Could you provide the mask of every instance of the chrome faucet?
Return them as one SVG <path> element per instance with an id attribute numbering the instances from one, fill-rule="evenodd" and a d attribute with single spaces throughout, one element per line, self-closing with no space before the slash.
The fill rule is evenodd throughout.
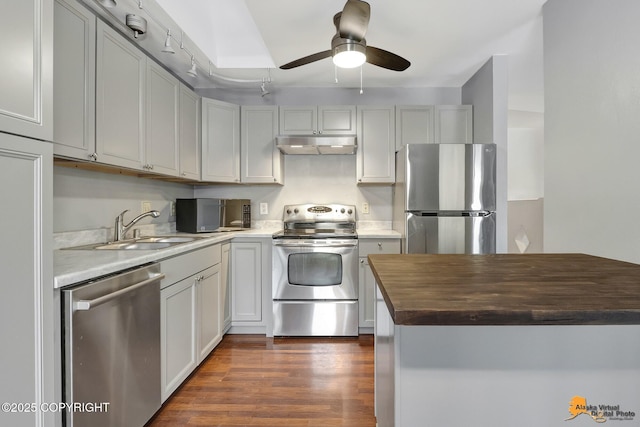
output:
<path id="1" fill-rule="evenodd" d="M 124 239 L 125 235 L 130 228 L 143 218 L 147 216 L 151 216 L 155 218 L 159 217 L 160 213 L 156 210 L 152 210 L 141 214 L 136 217 L 128 224 L 124 226 L 124 214 L 129 211 L 127 209 L 117 216 L 115 220 L 114 239 L 116 242 Z"/>

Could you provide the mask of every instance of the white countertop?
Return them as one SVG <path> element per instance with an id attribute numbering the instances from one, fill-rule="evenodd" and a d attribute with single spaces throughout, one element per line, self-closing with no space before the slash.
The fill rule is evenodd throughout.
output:
<path id="1" fill-rule="evenodd" d="M 242 238 L 269 238 L 280 229 L 252 229 L 235 232 L 197 234 L 198 237 L 207 237 L 195 241 L 172 246 L 167 248 L 152 250 L 79 250 L 59 249 L 54 251 L 54 288 L 59 288 L 148 263 L 172 257 L 194 250 L 233 239 Z"/>
<path id="2" fill-rule="evenodd" d="M 393 239 L 400 239 L 402 235 L 398 232 L 393 230 L 383 229 L 358 229 L 357 234 L 359 238 L 374 238 L 378 239 L 382 238 Z"/>
<path id="3" fill-rule="evenodd" d="M 238 238 L 271 238 L 274 233 L 279 232 L 280 228 L 265 228 L 261 229 L 252 229 L 235 232 L 197 234 L 198 237 L 207 237 L 195 241 L 154 250 L 79 250 L 59 249 L 54 251 L 54 288 L 60 288 L 151 262 L 155 262 L 214 244 Z M 358 238 L 390 238 L 400 238 L 400 234 L 396 231 L 384 229 L 357 229 Z M 183 233 L 170 233 L 174 234 L 185 234 Z"/>

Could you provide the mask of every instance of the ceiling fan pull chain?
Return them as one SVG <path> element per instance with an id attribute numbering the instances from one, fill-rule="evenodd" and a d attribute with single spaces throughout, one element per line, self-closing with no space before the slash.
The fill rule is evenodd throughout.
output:
<path id="1" fill-rule="evenodd" d="M 363 68 L 361 64 L 360 69 L 360 94 L 363 94 Z"/>

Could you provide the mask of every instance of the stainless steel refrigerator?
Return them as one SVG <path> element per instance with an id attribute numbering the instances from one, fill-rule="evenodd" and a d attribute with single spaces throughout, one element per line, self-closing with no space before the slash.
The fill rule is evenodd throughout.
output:
<path id="1" fill-rule="evenodd" d="M 396 153 L 396 183 L 394 187 L 393 228 L 402 234 L 402 253 L 454 253 L 477 254 L 495 253 L 496 241 L 496 148 L 495 144 L 408 144 Z"/>

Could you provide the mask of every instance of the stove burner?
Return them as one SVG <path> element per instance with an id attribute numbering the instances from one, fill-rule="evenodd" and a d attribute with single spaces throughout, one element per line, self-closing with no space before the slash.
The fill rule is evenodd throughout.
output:
<path id="1" fill-rule="evenodd" d="M 284 208 L 284 231 L 276 234 L 273 238 L 329 238 L 333 237 L 348 238 L 357 238 L 356 229 L 355 210 L 355 206 L 351 205 L 331 204 L 327 205 L 307 204 L 301 205 L 286 205 Z"/>

